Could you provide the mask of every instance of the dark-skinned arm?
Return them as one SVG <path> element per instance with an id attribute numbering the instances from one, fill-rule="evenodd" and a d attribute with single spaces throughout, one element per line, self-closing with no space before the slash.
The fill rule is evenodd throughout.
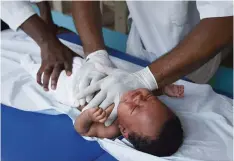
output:
<path id="1" fill-rule="evenodd" d="M 65 69 L 66 72 L 68 76 L 71 75 L 72 71 L 72 61 L 74 56 L 78 56 L 74 52 L 64 45 L 59 41 L 55 34 L 41 18 L 37 15 L 33 15 L 24 22 L 20 27 L 23 31 L 29 35 L 39 46 L 41 50 L 41 54 L 42 62 L 41 66 L 37 74 L 37 82 L 41 85 L 43 86 L 45 91 L 48 91 L 48 87 L 51 76 L 51 89 L 56 89 L 57 83 L 57 81 L 62 70 Z M 44 73 L 43 78 L 43 82 L 41 82 L 41 78 L 43 73 Z"/>
<path id="2" fill-rule="evenodd" d="M 49 1 L 42 1 L 35 4 L 38 6 L 40 12 L 40 16 L 43 20 L 54 33 L 54 34 L 58 35 L 56 34 L 69 33 L 73 32 L 68 29 L 57 25 L 53 22 L 51 11 L 51 7 L 50 6 Z"/>
<path id="3" fill-rule="evenodd" d="M 40 17 L 44 20 L 46 24 L 51 25 L 49 24 L 53 24 L 53 22 L 51 14 L 51 10 L 50 5 L 48 1 L 42 1 L 35 4 L 38 6 L 40 13 Z"/>
<path id="4" fill-rule="evenodd" d="M 36 15 L 29 1 L 1 1 L 2 11 L 1 18 L 14 30 L 20 28 L 32 38 L 39 46 L 41 50 L 41 54 L 42 62 L 41 67 L 37 75 L 37 82 L 43 86 L 46 91 L 49 89 L 48 86 L 51 77 L 51 88 L 56 90 L 57 81 L 62 70 L 65 68 L 67 75 L 71 75 L 72 69 L 72 62 L 73 56 L 76 56 L 76 54 L 60 42 L 53 31 L 38 15 Z M 43 9 L 49 14 L 50 12 L 47 5 L 47 10 Z M 43 84 L 41 81 L 41 77 L 43 73 Z"/>
<path id="5" fill-rule="evenodd" d="M 201 66 L 207 62 L 212 58 L 222 49 L 233 42 L 233 17 L 232 17 L 213 18 L 209 18 L 201 20 L 199 24 L 186 36 L 184 40 L 179 43 L 176 47 L 167 54 L 152 63 L 149 67 L 151 71 L 155 77 L 157 81 L 159 88 L 172 83 L 193 71 Z"/>
<path id="6" fill-rule="evenodd" d="M 98 50 L 105 49 L 104 42 L 102 34 L 102 26 L 101 15 L 100 6 L 98 1 L 73 1 L 72 4 L 72 13 L 76 28 L 80 36 L 84 50 L 85 54 L 87 55 L 93 52 Z"/>

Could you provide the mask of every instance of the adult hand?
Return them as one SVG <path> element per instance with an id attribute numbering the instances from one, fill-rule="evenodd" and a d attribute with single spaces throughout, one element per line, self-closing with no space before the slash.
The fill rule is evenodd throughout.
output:
<path id="1" fill-rule="evenodd" d="M 56 88 L 58 79 L 61 72 L 61 71 L 65 69 L 67 76 L 70 76 L 72 73 L 72 61 L 74 56 L 78 56 L 77 54 L 64 45 L 54 36 L 55 37 L 48 40 L 44 44 L 40 45 L 41 51 L 41 55 L 42 61 L 41 66 L 37 74 L 37 82 L 41 85 L 42 85 L 45 91 L 49 90 L 48 86 L 51 77 L 51 89 L 55 90 Z M 41 82 L 41 78 L 43 81 L 44 82 Z M 42 78 L 42 74 L 43 74 L 43 78 Z"/>
<path id="2" fill-rule="evenodd" d="M 98 69 L 109 76 L 107 76 L 107 77 L 94 84 L 91 85 L 84 90 L 79 92 L 78 96 L 77 94 L 77 99 L 79 99 L 100 90 L 100 91 L 89 103 L 83 110 L 83 111 L 89 108 L 97 107 L 98 106 L 101 108 L 105 109 L 114 102 L 115 106 L 105 124 L 107 126 L 111 125 L 114 120 L 116 119 L 117 115 L 117 107 L 119 103 L 120 99 L 120 98 L 124 93 L 128 91 L 133 90 L 140 88 L 146 88 L 152 91 L 153 90 L 158 88 L 157 85 L 156 81 L 149 69 L 148 67 L 144 69 L 134 73 L 129 73 L 119 69 L 114 70 L 110 68 L 100 66 L 100 67 L 95 66 Z"/>
<path id="3" fill-rule="evenodd" d="M 95 66 L 98 64 L 99 64 L 104 67 L 109 67 L 113 68 L 114 66 L 109 58 L 108 53 L 104 50 L 99 50 L 92 53 L 87 56 L 86 61 L 80 69 L 78 69 L 82 71 L 82 75 L 78 78 L 77 82 L 79 82 L 77 87 L 79 90 L 77 91 L 84 91 L 88 86 L 93 84 L 97 82 L 106 76 L 107 75 L 103 72 L 98 70 Z M 91 93 L 90 93 L 84 97 L 80 98 L 79 102 L 82 107 L 87 101 L 87 103 L 91 101 L 93 97 L 93 94 L 95 91 Z"/>
<path id="4" fill-rule="evenodd" d="M 61 43 L 53 32 L 48 26 L 39 16 L 35 14 L 27 19 L 20 27 L 23 31 L 27 34 L 37 43 L 41 50 L 41 55 L 42 61 L 41 66 L 37 74 L 37 82 L 41 85 L 43 86 L 45 91 L 48 91 L 48 85 L 51 77 L 51 89 L 56 89 L 57 81 L 61 71 L 65 69 L 66 72 L 68 76 L 72 74 L 72 59 L 74 56 L 78 56 L 77 54 Z M 43 83 L 41 82 L 41 78 L 43 81 Z M 42 78 L 41 77 L 43 73 L 43 78 Z"/>

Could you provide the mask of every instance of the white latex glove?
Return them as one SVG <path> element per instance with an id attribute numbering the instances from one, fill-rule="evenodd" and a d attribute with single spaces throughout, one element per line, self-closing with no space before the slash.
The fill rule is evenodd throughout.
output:
<path id="1" fill-rule="evenodd" d="M 95 68 L 95 64 L 100 64 L 107 67 L 114 67 L 114 66 L 109 58 L 108 53 L 107 54 L 106 50 L 99 50 L 90 54 L 86 57 L 86 61 L 83 65 L 79 70 L 81 71 L 82 75 L 79 76 L 77 82 L 79 82 L 77 85 L 78 91 L 82 91 L 84 90 L 90 85 L 97 82 L 106 76 L 106 74 L 99 71 Z M 92 100 L 93 96 L 93 93 L 89 93 L 89 95 L 87 95 L 79 100 L 79 104 L 82 106 L 85 105 L 86 101 L 88 103 Z"/>
<path id="2" fill-rule="evenodd" d="M 113 103 L 115 104 L 114 108 L 105 124 L 107 126 L 111 125 L 114 120 L 116 119 L 117 115 L 117 107 L 118 107 L 121 96 L 126 92 L 130 90 L 134 90 L 140 88 L 146 88 L 152 91 L 153 90 L 158 88 L 157 83 L 153 75 L 147 66 L 146 68 L 134 73 L 129 73 L 125 71 L 118 69 L 98 67 L 96 67 L 100 69 L 99 70 L 108 75 L 107 77 L 94 84 L 90 85 L 89 87 L 84 90 L 79 92 L 77 96 L 78 99 L 100 90 L 100 91 L 89 103 L 83 110 L 83 111 L 89 108 L 100 106 L 98 107 L 105 109 L 110 105 Z"/>

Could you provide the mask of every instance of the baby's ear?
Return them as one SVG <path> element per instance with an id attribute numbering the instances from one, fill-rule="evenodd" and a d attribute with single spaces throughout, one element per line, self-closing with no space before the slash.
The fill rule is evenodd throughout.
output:
<path id="1" fill-rule="evenodd" d="M 124 137 L 124 138 L 128 138 L 128 133 L 127 129 L 120 125 L 118 126 L 120 130 L 120 131 Z"/>
<path id="2" fill-rule="evenodd" d="M 128 133 L 125 133 L 123 134 L 124 138 L 128 139 Z"/>

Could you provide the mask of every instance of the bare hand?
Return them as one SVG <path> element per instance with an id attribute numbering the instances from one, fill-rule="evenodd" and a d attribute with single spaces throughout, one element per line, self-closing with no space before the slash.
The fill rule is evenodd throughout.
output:
<path id="1" fill-rule="evenodd" d="M 54 38 L 50 39 L 44 44 L 41 45 L 41 51 L 42 63 L 40 68 L 37 74 L 37 83 L 43 86 L 44 90 L 47 91 L 50 89 L 48 87 L 49 83 L 51 77 L 51 89 L 55 90 L 56 88 L 58 79 L 61 72 L 65 69 L 67 76 L 70 76 L 72 73 L 72 65 L 73 57 L 78 55 L 71 50 L 60 42 L 55 36 Z M 42 77 L 42 73 L 44 78 L 40 78 Z M 41 81 L 43 79 L 43 84 Z"/>

